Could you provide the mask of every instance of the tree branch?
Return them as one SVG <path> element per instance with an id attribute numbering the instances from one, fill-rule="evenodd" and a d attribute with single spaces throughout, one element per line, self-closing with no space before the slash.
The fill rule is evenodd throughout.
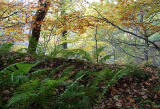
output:
<path id="1" fill-rule="evenodd" d="M 138 38 L 142 39 L 146 41 L 146 38 L 142 36 L 136 34 L 130 31 L 123 29 L 117 25 L 116 25 L 102 15 L 97 9 L 93 8 L 93 9 L 97 11 L 97 13 L 102 17 L 97 19 L 99 19 L 105 21 L 105 22 L 110 24 L 114 27 L 126 33 L 128 33 Z M 158 51 L 160 51 L 160 47 L 156 44 L 153 42 L 149 40 L 147 41 L 152 44 Z"/>

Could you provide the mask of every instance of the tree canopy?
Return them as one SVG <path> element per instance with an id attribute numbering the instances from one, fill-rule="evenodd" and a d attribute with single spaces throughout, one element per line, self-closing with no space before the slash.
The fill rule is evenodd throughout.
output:
<path id="1" fill-rule="evenodd" d="M 56 45 L 55 42 L 58 43 L 74 43 L 79 40 L 84 40 L 84 35 L 88 41 L 90 40 L 91 42 L 95 35 L 88 32 L 94 32 L 95 28 L 98 28 L 98 31 L 104 31 L 104 32 L 101 32 L 103 35 L 97 35 L 102 38 L 99 40 L 107 39 L 106 44 L 110 42 L 109 37 L 112 33 L 112 41 L 115 40 L 114 42 L 119 41 L 118 43 L 123 42 L 130 45 L 142 45 L 145 60 L 148 60 L 150 48 L 155 49 L 159 52 L 160 51 L 159 40 L 159 35 L 160 27 L 159 20 L 160 4 L 158 0 L 101 0 L 98 2 L 90 2 L 86 0 L 45 0 L 29 1 L 31 0 L 19 1 L 13 0 L 9 2 L 2 0 L 1 3 L 0 19 L 1 31 L 1 39 L 8 41 L 22 41 L 29 40 L 28 51 L 31 53 L 36 52 L 37 46 L 39 42 L 39 39 L 43 37 L 45 39 L 49 38 L 48 41 L 43 42 L 48 44 L 52 38 L 54 41 L 54 45 Z M 106 31 L 108 36 L 104 35 L 104 33 Z M 114 37 L 116 32 L 118 37 Z M 59 37 L 64 35 L 65 33 L 65 37 Z M 128 40 L 127 42 L 122 40 Z M 133 39 L 137 41 L 133 41 Z M 112 44 L 113 47 L 113 41 Z"/>

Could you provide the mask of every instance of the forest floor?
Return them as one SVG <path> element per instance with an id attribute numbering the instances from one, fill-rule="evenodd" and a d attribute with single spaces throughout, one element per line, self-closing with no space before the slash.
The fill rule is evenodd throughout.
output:
<path id="1" fill-rule="evenodd" d="M 104 98 L 102 101 L 94 106 L 95 109 L 160 109 L 160 75 L 159 71 L 154 68 L 141 66 L 140 68 L 142 73 L 142 75 L 137 75 L 133 76 L 129 75 L 130 76 L 125 76 L 116 82 L 113 86 L 109 88 L 107 92 L 105 93 Z M 94 72 L 95 71 L 100 71 L 106 68 L 109 68 L 115 71 L 115 70 L 120 69 L 124 67 L 124 65 L 120 65 L 114 64 L 110 65 L 104 64 L 96 64 L 80 60 L 73 59 L 55 58 L 46 58 L 45 60 L 40 63 L 37 67 L 39 69 L 49 68 L 53 69 L 62 66 L 63 68 L 54 74 L 54 77 L 58 76 L 60 72 L 67 67 L 70 66 L 74 66 L 72 73 L 75 73 L 79 71 L 87 68 Z M 19 62 L 26 61 L 31 63 L 35 61 L 36 59 L 34 56 L 28 55 L 23 56 L 15 58 L 17 54 L 11 53 L 13 54 L 8 54 L 8 56 L 7 57 L 5 56 L 1 58 L 1 62 L 3 62 L 3 66 L 5 67 L 9 64 Z M 14 57 L 14 62 L 13 60 L 9 62 L 6 58 L 10 55 L 10 59 Z M 6 96 L 4 90 L 0 95 L 1 96 Z M 146 79 L 146 75 L 148 76 Z M 137 74 L 136 72 L 133 73 Z"/>

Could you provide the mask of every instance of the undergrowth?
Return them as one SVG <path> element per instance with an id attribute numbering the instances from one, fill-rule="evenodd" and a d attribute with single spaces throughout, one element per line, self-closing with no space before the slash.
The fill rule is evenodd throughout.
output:
<path id="1" fill-rule="evenodd" d="M 122 78 L 128 75 L 135 76 L 142 79 L 148 79 L 148 75 L 140 73 L 143 71 L 137 69 L 137 68 L 130 65 L 124 67 L 117 70 L 109 68 L 104 68 L 99 71 L 94 70 L 90 70 L 87 68 L 79 70 L 80 71 L 75 70 L 75 65 L 64 67 L 64 65 L 60 65 L 54 68 L 41 68 L 37 67 L 43 62 L 41 61 L 21 61 L 13 64 L 8 63 L 9 65 L 1 65 L 6 66 L 5 68 L 1 67 L 0 76 L 0 87 L 1 87 L 0 91 L 2 92 L 0 95 L 0 108 L 5 109 L 63 109 L 93 109 L 95 105 L 101 103 L 104 98 L 104 96 L 108 90 Z M 56 49 L 50 54 L 49 58 L 53 58 L 61 56 L 70 59 L 70 58 L 79 59 L 84 59 L 91 62 L 95 61 L 93 57 L 87 52 L 80 49 L 68 50 Z M 98 60 L 101 64 L 111 57 L 111 55 L 107 55 Z M 102 48 L 95 51 L 95 56 L 100 56 L 100 52 L 104 49 Z M 6 55 L 4 51 L 1 56 Z M 135 73 L 135 68 L 137 73 Z"/>
<path id="2" fill-rule="evenodd" d="M 23 62 L 19 62 L 21 63 L 17 63 L 10 65 L 2 70 L 1 69 L 0 76 L 0 84 L 2 88 L 1 92 L 2 91 L 6 90 L 8 91 L 11 98 L 8 99 L 8 103 L 7 105 L 1 104 L 1 107 L 11 109 L 30 109 L 34 108 L 45 109 L 45 108 L 50 109 L 76 109 L 74 108 L 84 109 L 82 108 L 92 109 L 93 105 L 102 99 L 108 88 L 114 84 L 119 79 L 123 76 L 127 74 L 128 74 L 128 68 L 125 68 L 117 72 L 113 72 L 109 69 L 103 69 L 102 71 L 96 72 L 91 72 L 88 70 L 80 70 L 82 71 L 72 73 L 73 71 L 74 66 L 70 66 L 66 68 L 59 75 L 55 77 L 54 75 L 57 75 L 57 70 L 62 70 L 60 66 L 55 69 L 43 69 L 35 70 L 34 72 L 34 68 L 39 62 L 31 64 L 30 64 Z M 101 92 L 100 89 L 104 89 Z M 103 85 L 100 84 L 103 83 Z M 100 88 L 103 87 L 105 88 Z M 3 102 L 5 101 L 0 101 Z"/>

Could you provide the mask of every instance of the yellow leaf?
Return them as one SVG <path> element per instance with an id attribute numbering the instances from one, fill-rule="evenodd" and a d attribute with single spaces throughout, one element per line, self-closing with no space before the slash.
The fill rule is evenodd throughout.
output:
<path id="1" fill-rule="evenodd" d="M 64 28 L 61 28 L 56 31 L 56 35 L 57 35 L 61 34 L 64 30 Z"/>

